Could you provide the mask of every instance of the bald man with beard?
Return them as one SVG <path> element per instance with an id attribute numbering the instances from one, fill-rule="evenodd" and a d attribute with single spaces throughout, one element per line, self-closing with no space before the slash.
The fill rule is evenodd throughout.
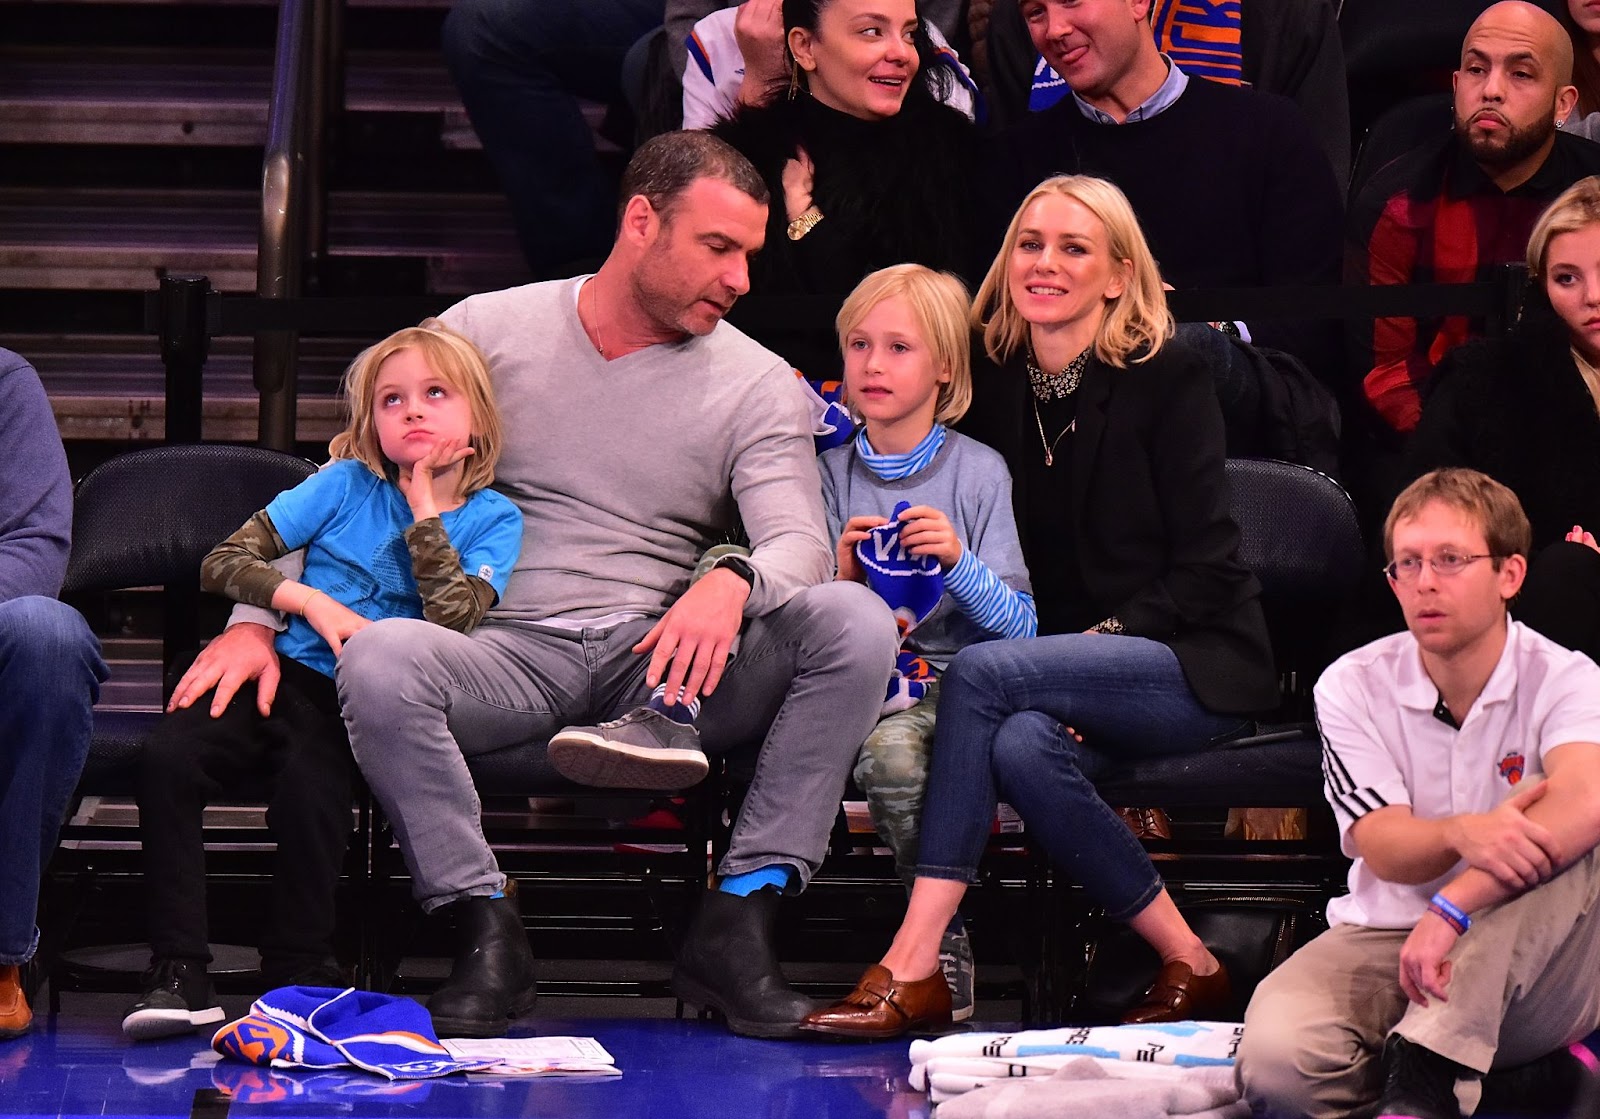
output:
<path id="1" fill-rule="evenodd" d="M 1488 279 L 1497 266 L 1521 259 L 1534 222 L 1547 204 L 1578 179 L 1600 172 L 1600 145 L 1556 131 L 1576 101 L 1571 40 L 1554 17 L 1530 2 L 1506 0 L 1487 9 L 1472 25 L 1463 42 L 1459 69 L 1454 73 L 1454 131 L 1380 169 L 1359 193 L 1349 212 L 1349 279 L 1367 284 L 1462 283 Z M 1376 320 L 1371 338 L 1371 360 L 1363 379 L 1364 396 L 1389 430 L 1405 435 L 1417 425 L 1423 398 L 1440 359 L 1452 347 L 1481 331 L 1481 324 L 1461 315 L 1427 319 L 1391 318 Z"/>

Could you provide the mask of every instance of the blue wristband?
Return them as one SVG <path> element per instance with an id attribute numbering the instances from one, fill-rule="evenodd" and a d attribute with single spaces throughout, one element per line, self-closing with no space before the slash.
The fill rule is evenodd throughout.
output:
<path id="1" fill-rule="evenodd" d="M 1459 934 L 1464 934 L 1471 926 L 1471 919 L 1469 915 L 1440 893 L 1436 893 L 1430 900 L 1430 908 L 1437 910 L 1439 915 L 1443 917 L 1456 928 Z"/>

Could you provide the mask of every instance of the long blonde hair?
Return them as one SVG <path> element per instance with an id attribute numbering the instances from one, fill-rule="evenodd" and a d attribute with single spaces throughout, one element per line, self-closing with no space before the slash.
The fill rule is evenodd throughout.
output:
<path id="1" fill-rule="evenodd" d="M 1037 198 L 1056 194 L 1077 202 L 1100 220 L 1106 230 L 1109 256 L 1124 270 L 1124 292 L 1109 301 L 1094 342 L 1095 355 L 1107 364 L 1122 369 L 1130 360 L 1143 361 L 1155 355 L 1174 333 L 1175 328 L 1156 263 L 1126 196 L 1110 181 L 1085 175 L 1063 175 L 1044 180 L 1028 194 L 1013 216 L 1000 247 L 974 299 L 970 319 L 973 328 L 982 332 L 986 352 L 997 364 L 1005 361 L 1028 340 L 1028 328 L 1011 295 L 1008 279 L 1009 264 L 1016 247 L 1023 215 Z"/>
<path id="2" fill-rule="evenodd" d="M 846 346 L 848 336 L 881 301 L 896 296 L 904 298 L 939 370 L 948 374 L 948 380 L 939 386 L 934 421 L 946 425 L 958 422 L 969 409 L 972 395 L 968 293 L 961 281 L 951 274 L 936 272 L 919 264 L 900 264 L 875 271 L 864 278 L 845 300 L 836 318 L 836 329 L 841 347 Z"/>
<path id="3" fill-rule="evenodd" d="M 1576 182 L 1555 199 L 1537 220 L 1530 235 L 1527 252 L 1527 266 L 1531 278 L 1542 281 L 1546 270 L 1550 242 L 1557 236 L 1578 231 L 1600 222 L 1600 176 L 1589 176 Z"/>
<path id="4" fill-rule="evenodd" d="M 417 326 L 402 329 L 359 353 L 344 376 L 344 394 L 349 417 L 346 429 L 334 437 L 328 448 L 331 458 L 359 460 L 380 477 L 388 477 L 393 464 L 383 455 L 373 420 L 373 397 L 380 367 L 390 357 L 404 349 L 417 349 L 434 373 L 467 398 L 474 430 L 469 443 L 475 453 L 464 460 L 460 495 L 464 498 L 491 484 L 503 441 L 501 420 L 494 398 L 486 361 L 474 344 L 432 317 Z"/>

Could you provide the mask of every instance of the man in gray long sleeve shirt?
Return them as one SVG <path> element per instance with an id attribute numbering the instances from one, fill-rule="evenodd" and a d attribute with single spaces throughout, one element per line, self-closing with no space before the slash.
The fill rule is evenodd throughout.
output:
<path id="1" fill-rule="evenodd" d="M 567 724 L 609 718 L 638 705 L 658 683 L 704 697 L 698 730 L 709 753 L 762 744 L 721 875 L 757 888 L 709 894 L 686 938 L 673 983 L 684 999 L 719 1009 L 738 1033 L 787 1037 L 812 1006 L 784 982 L 771 946 L 778 894 L 802 888 L 821 861 L 850 766 L 873 721 L 895 657 L 897 634 L 887 607 L 861 585 L 834 582 L 805 400 L 789 365 L 720 320 L 748 284 L 748 260 L 765 237 L 766 189 L 744 158 L 706 133 L 672 133 L 645 144 L 628 167 L 617 243 L 597 275 L 475 296 L 448 310 L 443 319 L 477 343 L 488 358 L 507 435 L 495 485 L 525 513 L 525 543 L 503 599 L 471 636 L 400 618 L 374 623 L 346 640 L 336 675 L 354 755 L 395 829 L 424 909 L 452 906 L 462 943 L 451 977 L 428 1004 L 440 1035 L 496 1035 L 533 1004 L 532 962 L 516 904 L 482 834 L 478 800 L 462 756 L 548 739 Z M 174 694 L 184 704 L 226 678 L 245 679 L 266 668 L 270 633 L 242 624 L 214 643 Z M 737 515 L 752 544 L 749 558 L 689 582 L 697 557 L 732 528 Z"/>
<path id="2" fill-rule="evenodd" d="M 41 869 L 84 762 L 92 729 L 92 706 L 105 671 L 97 641 L 81 615 L 56 599 L 66 570 L 72 519 L 71 486 L 67 463 L 47 398 L 34 370 L 20 356 L 0 348 L 0 441 L 8 448 L 8 466 L 0 475 L 0 1038 L 17 1037 L 30 1028 L 31 1014 L 20 984 L 20 966 L 31 958 L 37 945 L 36 912 Z"/>

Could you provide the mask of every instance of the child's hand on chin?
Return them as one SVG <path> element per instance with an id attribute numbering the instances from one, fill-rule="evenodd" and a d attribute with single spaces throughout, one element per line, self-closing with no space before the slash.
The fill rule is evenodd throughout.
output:
<path id="1" fill-rule="evenodd" d="M 319 592 L 312 595 L 303 608 L 303 616 L 316 632 L 326 640 L 336 658 L 340 655 L 343 642 L 355 633 L 371 624 L 369 619 L 362 617 L 324 593 Z"/>
<path id="2" fill-rule="evenodd" d="M 475 452 L 466 439 L 455 437 L 438 439 L 423 458 L 419 459 L 409 470 L 402 468 L 396 482 L 418 522 L 440 514 L 433 486 L 435 477 L 450 470 Z"/>

